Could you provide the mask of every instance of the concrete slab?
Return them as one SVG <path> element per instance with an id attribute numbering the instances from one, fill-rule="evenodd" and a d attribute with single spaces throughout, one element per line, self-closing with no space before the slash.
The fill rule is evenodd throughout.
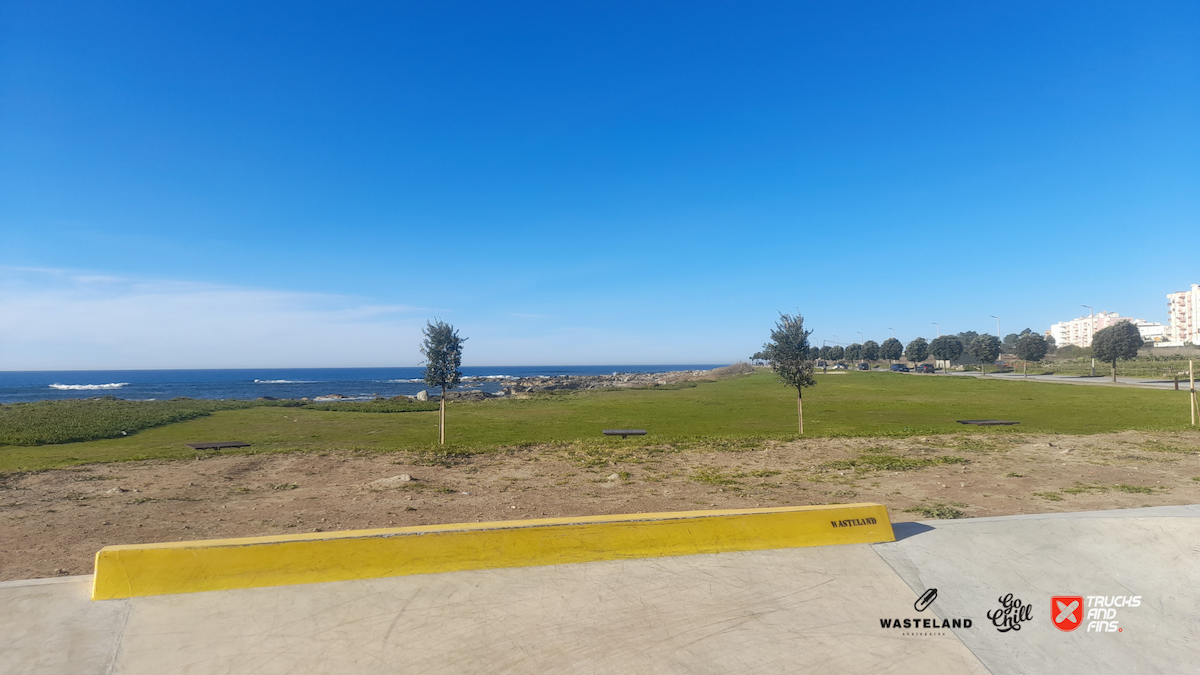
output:
<path id="1" fill-rule="evenodd" d="M 869 673 L 987 672 L 952 633 L 911 639 L 877 630 L 873 616 L 911 610 L 914 595 L 867 544 L 489 570 L 90 602 L 91 607 L 126 607 L 129 613 L 110 671 L 83 662 L 69 671 L 125 674 L 204 673 L 536 673 Z M 90 624 L 89 605 L 73 590 L 70 597 L 80 611 L 75 624 Z M 42 658 L 35 639 L 24 644 L 31 658 Z M 109 625 L 122 620 L 118 610 Z"/>
<path id="2" fill-rule="evenodd" d="M 939 590 L 932 610 L 943 616 L 973 616 L 979 620 L 972 630 L 953 630 L 995 675 L 1049 672 L 1063 675 L 1103 672 L 1200 673 L 1200 506 L 1184 506 L 1068 514 L 1053 514 L 919 523 L 896 528 L 897 542 L 873 546 L 916 593 L 933 587 Z M 1088 596 L 1142 596 L 1138 607 L 1114 608 L 1115 632 L 1097 632 L 1088 628 L 1110 628 L 1089 622 L 1086 612 L 1082 626 L 1067 633 L 1055 627 L 1051 619 L 1052 596 L 1084 596 L 1085 607 L 1090 607 Z M 1010 594 L 1032 608 L 1031 618 L 1015 630 L 1000 631 L 986 615 L 1001 608 L 1000 597 Z"/>
<path id="3" fill-rule="evenodd" d="M 896 543 L 847 545 L 481 570 L 89 602 L 89 578 L 0 583 L 0 673 L 206 674 L 211 673 L 815 673 L 1198 673 L 1200 662 L 1200 506 L 898 524 Z M 1120 631 L 1108 632 L 1059 630 L 1051 624 L 1051 596 L 1141 596 L 1138 607 L 1113 607 Z M 1008 594 L 1031 608 L 1028 618 L 1004 633 L 988 617 Z M 930 619 L 971 619 L 970 628 L 922 629 L 882 628 L 881 619 Z M 924 612 L 913 603 L 928 587 L 939 593 Z"/>
<path id="4" fill-rule="evenodd" d="M 7 675 L 41 675 L 49 673 L 109 673 L 129 611 L 125 603 L 98 603 L 90 601 L 92 576 L 88 575 L 42 580 L 0 582 L 0 673 Z"/>

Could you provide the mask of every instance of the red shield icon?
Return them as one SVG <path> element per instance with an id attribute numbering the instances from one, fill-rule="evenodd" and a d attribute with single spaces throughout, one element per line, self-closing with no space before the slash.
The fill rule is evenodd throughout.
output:
<path id="1" fill-rule="evenodd" d="M 1051 600 L 1051 618 L 1055 627 L 1062 631 L 1069 632 L 1074 630 L 1080 626 L 1083 619 L 1084 605 L 1082 596 L 1053 596 Z"/>

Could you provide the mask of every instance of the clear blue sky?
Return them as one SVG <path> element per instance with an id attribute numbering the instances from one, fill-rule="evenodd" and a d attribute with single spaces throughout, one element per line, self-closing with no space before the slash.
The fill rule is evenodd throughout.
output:
<path id="1" fill-rule="evenodd" d="M 439 316 L 469 335 L 465 362 L 476 365 L 725 362 L 746 358 L 763 344 L 778 311 L 800 311 L 819 341 L 925 337 L 964 330 L 1009 332 L 1086 314 L 1079 304 L 1165 322 L 1165 294 L 1200 280 L 1200 4 L 1184 2 L 452 3 L 0 2 L 0 370 L 47 368 L 416 365 L 420 325 Z"/>

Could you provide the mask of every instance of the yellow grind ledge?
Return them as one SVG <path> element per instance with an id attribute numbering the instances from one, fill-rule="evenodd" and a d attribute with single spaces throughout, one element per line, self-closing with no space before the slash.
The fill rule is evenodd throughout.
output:
<path id="1" fill-rule="evenodd" d="M 96 554 L 92 600 L 363 579 L 455 571 L 827 545 L 895 541 L 885 506 L 874 504 L 861 504 L 613 515 L 456 524 L 105 547 Z"/>

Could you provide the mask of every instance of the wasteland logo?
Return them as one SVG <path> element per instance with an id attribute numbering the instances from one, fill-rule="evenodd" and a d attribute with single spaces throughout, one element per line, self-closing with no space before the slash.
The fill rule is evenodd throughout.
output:
<path id="1" fill-rule="evenodd" d="M 931 629 L 958 628 L 972 628 L 972 620 L 968 618 L 964 619 L 942 619 L 934 618 L 880 618 L 881 627 L 887 629 Z M 934 602 L 938 594 L 937 589 L 927 589 L 914 603 L 914 609 L 918 612 L 922 612 Z M 910 635 L 917 635 L 917 633 L 906 633 Z M 926 633 L 931 636 L 936 633 Z"/>
<path id="2" fill-rule="evenodd" d="M 1032 605 L 1023 604 L 1021 600 L 1015 598 L 1011 593 L 999 598 L 1001 607 L 995 610 L 989 611 L 986 615 L 999 632 L 1020 631 L 1021 623 L 1032 619 Z"/>

